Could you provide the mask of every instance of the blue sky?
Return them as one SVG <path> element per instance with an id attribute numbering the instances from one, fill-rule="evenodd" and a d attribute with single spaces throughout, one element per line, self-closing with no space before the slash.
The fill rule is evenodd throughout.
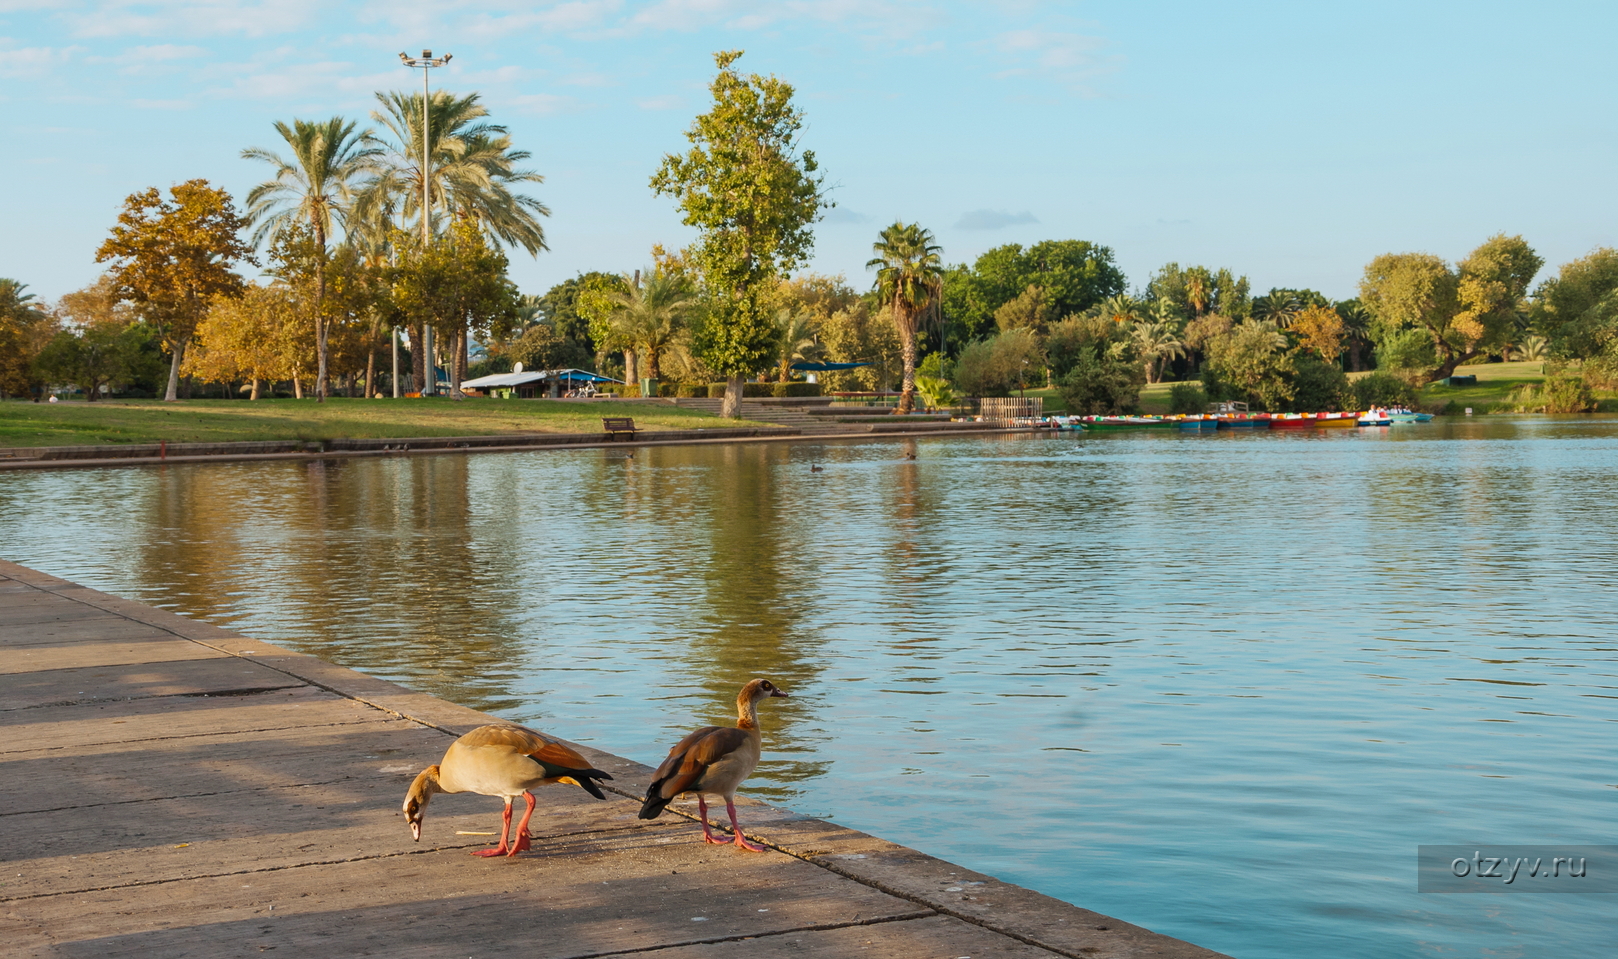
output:
<path id="1" fill-rule="evenodd" d="M 1349 3 L 907 2 L 903 0 L 651 0 L 316 2 L 312 0 L 0 0 L 0 104 L 7 136 L 0 163 L 8 224 L 0 233 L 0 271 L 50 299 L 95 279 L 93 253 L 129 192 L 203 176 L 242 196 L 268 169 L 238 158 L 244 146 L 276 147 L 273 120 L 368 115 L 374 91 L 420 85 L 396 54 L 428 47 L 455 58 L 433 81 L 457 92 L 479 91 L 548 181 L 533 191 L 551 208 L 546 254 L 512 254 L 513 277 L 529 293 L 586 269 L 630 270 L 647 263 L 653 242 L 677 247 L 690 237 L 669 200 L 652 196 L 646 182 L 663 154 L 684 148 L 683 131 L 705 104 L 713 50 L 746 48 L 741 66 L 793 82 L 809 122 L 803 142 L 819 155 L 837 206 L 818 227 L 814 268 L 863 284 L 875 231 L 899 217 L 932 228 L 953 263 L 1003 243 L 1074 237 L 1111 245 L 1134 286 L 1167 260 L 1228 267 L 1251 276 L 1255 289 L 1307 285 L 1335 297 L 1351 296 L 1365 262 L 1385 251 L 1426 250 L 1455 260 L 1494 232 L 1522 233 L 1553 266 L 1618 239 L 1616 103 L 1618 3 L 1357 2 Z"/>

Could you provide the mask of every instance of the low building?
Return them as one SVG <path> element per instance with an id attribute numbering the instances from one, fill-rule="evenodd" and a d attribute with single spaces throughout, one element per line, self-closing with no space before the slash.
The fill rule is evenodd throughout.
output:
<path id="1" fill-rule="evenodd" d="M 518 370 L 510 373 L 496 374 L 463 381 L 461 385 L 462 392 L 470 395 L 521 399 L 560 398 L 578 395 L 593 395 L 596 385 L 603 383 L 621 383 L 622 381 L 587 371 L 576 369 L 529 371 Z"/>

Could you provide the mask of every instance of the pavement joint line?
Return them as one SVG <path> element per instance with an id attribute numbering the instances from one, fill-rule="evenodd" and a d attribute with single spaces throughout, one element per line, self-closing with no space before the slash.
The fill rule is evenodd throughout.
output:
<path id="1" fill-rule="evenodd" d="M 486 846 L 488 842 L 478 842 L 407 849 L 402 851 L 324 860 L 314 860 L 283 865 L 215 873 L 204 873 L 47 892 L 16 896 L 0 896 L 0 902 L 17 902 L 106 891 L 164 885 L 182 882 L 287 871 L 305 868 L 384 860 L 447 851 L 456 851 Z M 620 827 L 601 828 L 554 834 L 535 838 L 550 841 L 590 835 L 620 833 L 647 828 L 633 824 Z"/>
<path id="2" fill-rule="evenodd" d="M 257 733 L 283 731 L 289 729 L 313 729 L 378 724 L 393 721 L 385 718 L 361 719 L 350 722 L 337 722 L 312 724 L 298 723 L 289 725 L 229 730 L 217 732 L 180 734 L 168 736 L 150 736 L 133 739 L 84 742 L 62 745 L 12 749 L 0 746 L 0 756 L 33 752 L 49 752 L 77 748 L 158 742 L 223 735 L 243 735 Z M 283 689 L 297 687 L 279 687 Z"/>
<path id="3" fill-rule="evenodd" d="M 614 951 L 574 954 L 566 959 L 602 959 L 606 957 L 653 953 L 669 949 L 686 948 L 692 946 L 770 938 L 798 933 L 830 931 L 931 918 L 938 915 L 937 910 L 929 910 L 892 916 L 815 924 L 787 929 L 681 941 Z"/>
<path id="4" fill-rule="evenodd" d="M 130 702 L 169 698 L 223 698 L 238 697 L 297 688 L 313 684 L 300 679 L 298 684 L 267 687 L 258 687 L 224 690 L 211 690 L 206 692 L 164 693 L 138 696 L 94 698 L 67 700 L 0 709 L 0 713 L 21 712 L 34 709 L 120 702 Z M 174 662 L 195 662 L 195 660 L 178 660 Z M 80 667 L 86 669 L 112 667 Z"/>

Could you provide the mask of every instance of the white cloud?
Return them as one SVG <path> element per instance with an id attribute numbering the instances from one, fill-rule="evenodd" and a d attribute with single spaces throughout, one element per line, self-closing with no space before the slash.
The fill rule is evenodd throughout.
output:
<path id="1" fill-rule="evenodd" d="M 1040 222 L 1031 212 L 1025 211 L 1014 214 L 1004 211 L 984 209 L 965 212 L 955 225 L 956 229 L 977 230 L 995 230 L 1014 225 L 1031 224 Z"/>
<path id="2" fill-rule="evenodd" d="M 502 102 L 511 104 L 519 112 L 535 115 L 550 115 L 569 111 L 579 106 L 579 101 L 572 97 L 549 94 L 527 94 L 507 98 Z"/>
<path id="3" fill-rule="evenodd" d="M 640 109 L 652 111 L 676 109 L 684 105 L 685 99 L 676 93 L 637 100 L 636 104 Z"/>
<path id="4" fill-rule="evenodd" d="M 256 37 L 297 31 L 312 22 L 315 12 L 325 9 L 315 0 L 153 0 L 141 4 L 122 0 L 104 0 L 91 11 L 66 16 L 76 35 L 86 37 L 241 35 Z"/>
<path id="5" fill-rule="evenodd" d="M 992 43 L 1011 65 L 997 76 L 1040 76 L 1088 92 L 1085 81 L 1116 69 L 1122 61 L 1121 57 L 1105 53 L 1107 42 L 1100 38 L 1076 33 L 1034 29 L 1023 29 L 1001 33 Z"/>
<path id="6" fill-rule="evenodd" d="M 0 38 L 0 77 L 15 78 L 29 78 L 41 76 L 85 52 L 85 48 L 77 46 L 57 47 L 10 47 L 6 38 Z"/>

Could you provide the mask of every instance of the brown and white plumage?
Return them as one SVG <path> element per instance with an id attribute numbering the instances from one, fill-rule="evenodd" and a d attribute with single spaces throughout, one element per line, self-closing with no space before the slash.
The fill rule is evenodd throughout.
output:
<path id="1" fill-rule="evenodd" d="M 744 849 L 763 852 L 765 848 L 747 840 L 738 824 L 734 804 L 735 791 L 756 767 L 761 755 L 761 735 L 758 724 L 757 704 L 764 699 L 789 695 L 765 679 L 755 679 L 744 686 L 737 698 L 738 718 L 737 727 L 703 727 L 689 734 L 674 746 L 654 774 L 639 815 L 641 819 L 655 819 L 677 795 L 692 793 L 697 795 L 705 842 L 721 844 L 731 841 L 711 834 L 707 817 L 706 795 L 717 795 L 724 799 L 734 834 L 734 843 Z"/>
<path id="2" fill-rule="evenodd" d="M 426 807 L 435 793 L 470 793 L 500 797 L 505 801 L 500 845 L 495 850 L 479 850 L 473 855 L 486 856 L 513 855 L 531 847 L 527 827 L 537 802 L 528 790 L 547 783 L 569 783 L 580 786 L 597 799 L 606 798 L 594 780 L 610 780 L 614 777 L 593 767 L 573 749 L 534 730 L 505 723 L 480 726 L 453 742 L 439 764 L 427 767 L 414 780 L 402 808 L 415 840 L 419 842 Z M 525 797 L 527 808 L 509 846 L 506 837 L 510 829 L 513 800 L 520 795 Z"/>

